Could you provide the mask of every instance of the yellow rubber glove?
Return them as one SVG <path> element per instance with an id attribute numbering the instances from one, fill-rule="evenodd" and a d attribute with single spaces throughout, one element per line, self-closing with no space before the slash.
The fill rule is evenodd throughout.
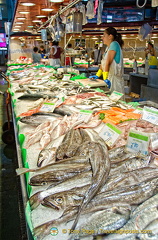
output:
<path id="1" fill-rule="evenodd" d="M 103 70 L 99 69 L 96 74 L 96 76 L 101 77 L 102 75 L 102 71 Z"/>
<path id="2" fill-rule="evenodd" d="M 108 78 L 108 76 L 109 72 L 103 72 L 103 80 L 109 79 Z"/>

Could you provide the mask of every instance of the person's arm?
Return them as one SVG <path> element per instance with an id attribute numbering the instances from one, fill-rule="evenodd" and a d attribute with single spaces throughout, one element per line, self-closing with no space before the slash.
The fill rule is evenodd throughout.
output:
<path id="1" fill-rule="evenodd" d="M 113 61 L 116 54 L 116 51 L 112 50 L 109 50 L 108 53 L 105 65 L 101 67 L 104 69 L 102 69 L 104 73 L 105 72 L 109 72 L 110 66 L 112 62 Z"/>

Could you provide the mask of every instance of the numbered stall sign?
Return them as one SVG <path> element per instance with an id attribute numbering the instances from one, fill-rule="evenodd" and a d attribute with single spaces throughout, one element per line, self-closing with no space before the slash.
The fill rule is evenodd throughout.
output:
<path id="1" fill-rule="evenodd" d="M 123 132 L 120 129 L 113 125 L 109 123 L 108 123 L 106 124 L 105 124 L 99 133 L 99 136 L 103 138 L 106 143 L 109 147 L 112 147 L 119 138 L 121 133 Z"/>
<path id="2" fill-rule="evenodd" d="M 89 110 L 80 110 L 78 119 L 81 120 L 83 120 L 83 122 L 87 123 L 90 119 L 92 116 L 93 111 Z"/>
<path id="3" fill-rule="evenodd" d="M 148 154 L 149 140 L 149 136 L 148 134 L 137 131 L 131 130 L 129 133 L 128 140 L 127 138 L 127 143 L 126 147 L 127 151 L 137 153 L 139 153 L 143 155 L 147 155 Z"/>
<path id="4" fill-rule="evenodd" d="M 121 93 L 116 91 L 113 91 L 109 98 L 111 98 L 109 99 L 116 102 L 121 99 L 121 98 L 124 94 Z"/>
<path id="5" fill-rule="evenodd" d="M 143 112 L 143 114 L 142 119 L 154 124 L 158 125 L 158 110 L 156 108 L 150 107 L 152 108 L 148 107 L 144 107 Z"/>
<path id="6" fill-rule="evenodd" d="M 55 103 L 45 102 L 44 104 L 43 102 L 42 108 L 41 106 L 40 111 L 45 112 L 53 112 L 56 106 Z"/>

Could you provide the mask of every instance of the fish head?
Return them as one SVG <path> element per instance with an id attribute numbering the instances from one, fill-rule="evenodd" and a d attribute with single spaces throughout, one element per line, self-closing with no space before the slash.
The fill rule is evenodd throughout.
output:
<path id="1" fill-rule="evenodd" d="M 62 192 L 54 194 L 51 195 L 43 199 L 42 205 L 48 207 L 50 207 L 56 210 L 60 210 L 62 209 L 64 210 L 70 207 L 79 206 L 81 204 L 83 197 L 83 195 L 81 194 L 77 194 L 74 192 L 69 191 L 65 192 Z"/>
<path id="2" fill-rule="evenodd" d="M 55 162 L 55 156 L 57 148 L 53 147 L 52 148 L 40 150 L 42 151 L 40 152 L 38 157 L 37 166 L 40 167 L 47 165 L 51 158 L 51 162 Z"/>
<path id="3" fill-rule="evenodd" d="M 29 185 L 34 186 L 41 186 L 48 185 L 49 182 L 48 179 L 43 177 L 43 175 L 39 174 L 38 175 L 31 177 L 29 184 Z"/>

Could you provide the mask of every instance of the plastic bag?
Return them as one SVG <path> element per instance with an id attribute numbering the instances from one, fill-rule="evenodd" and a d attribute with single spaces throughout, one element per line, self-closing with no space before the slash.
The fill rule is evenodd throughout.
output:
<path id="1" fill-rule="evenodd" d="M 93 0 L 89 0 L 86 6 L 87 9 L 86 16 L 90 19 L 94 18 L 95 14 L 94 13 L 94 5 Z"/>

